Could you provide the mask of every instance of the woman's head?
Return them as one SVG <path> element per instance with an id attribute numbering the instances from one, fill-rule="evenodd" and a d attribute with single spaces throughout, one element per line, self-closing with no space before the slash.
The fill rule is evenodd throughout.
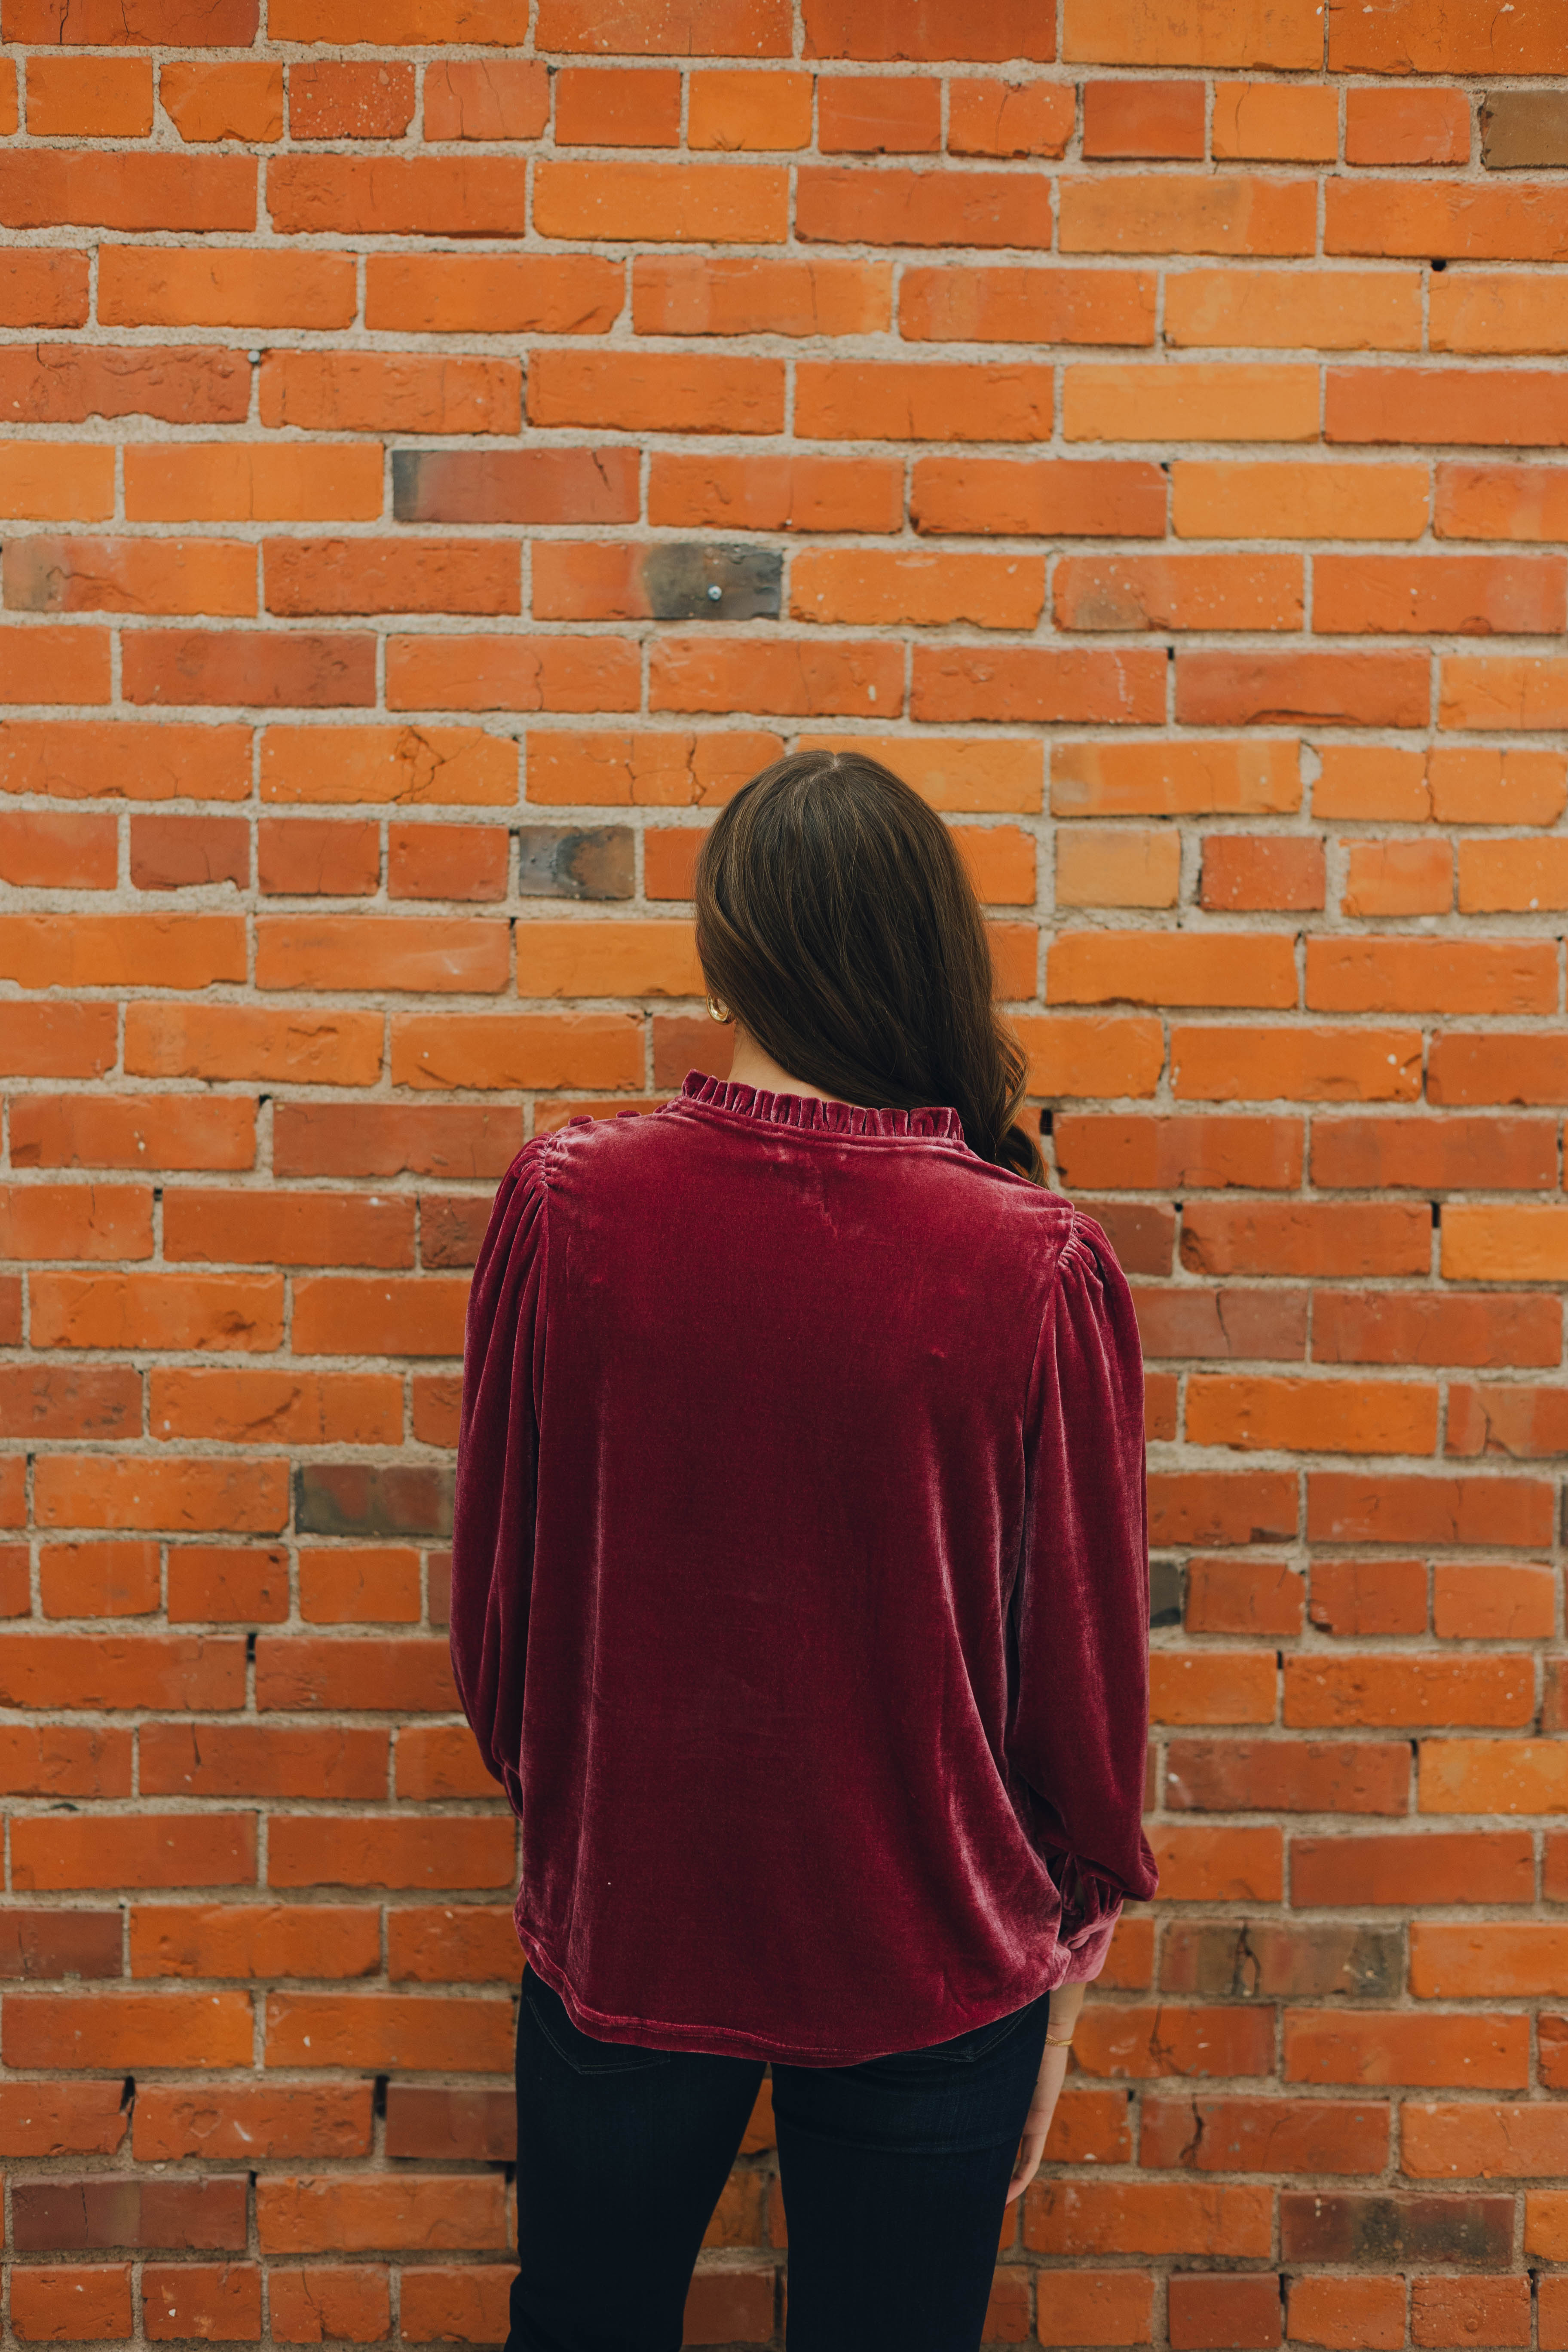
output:
<path id="1" fill-rule="evenodd" d="M 993 1010 L 991 959 L 981 909 L 949 828 L 915 792 L 879 761 L 857 751 L 805 751 L 781 760 L 752 779 L 723 811 L 702 845 L 695 887 L 698 950 L 708 984 L 767 1055 L 792 1075 L 839 1098 L 878 1108 L 947 1104 L 958 1110 L 968 1143 L 980 1155 L 1043 1183 L 1044 1169 L 1036 1141 L 1014 1121 L 1026 1090 L 1026 1058 Z"/>

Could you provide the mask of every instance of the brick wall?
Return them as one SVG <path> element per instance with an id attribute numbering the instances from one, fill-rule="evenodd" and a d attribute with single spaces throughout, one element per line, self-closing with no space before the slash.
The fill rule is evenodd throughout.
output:
<path id="1" fill-rule="evenodd" d="M 1129 1918 L 1080 2037 L 1048 2168 L 1008 2222 L 989 2333 L 1048 2345 L 1568 2347 L 1568 1813 L 1557 1484 L 1568 1440 L 1562 1322 L 1568 560 L 1568 17 L 1542 0 L 2 0 L 0 340 L 0 1059 L 5 1098 L 0 1313 L 0 1781 L 11 1803 L 0 1933 L 0 2124 L 15 2338 L 492 2341 L 505 2331 L 514 1841 L 453 1708 L 442 1596 L 466 1275 L 495 1181 L 530 1131 L 658 1099 L 710 1055 L 687 902 L 708 815 L 781 746 L 852 737 L 885 752 L 949 817 L 974 864 L 1062 1187 L 1099 1205 L 1138 1285 L 1151 1368 L 1159 1904 Z M 717 2216 L 690 2304 L 691 2343 L 781 2343 L 784 2226 L 764 2107 Z"/>

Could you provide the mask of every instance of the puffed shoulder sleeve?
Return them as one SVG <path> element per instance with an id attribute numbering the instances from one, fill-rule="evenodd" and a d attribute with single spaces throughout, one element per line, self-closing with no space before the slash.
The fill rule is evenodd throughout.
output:
<path id="1" fill-rule="evenodd" d="M 1106 1237 L 1093 1222 L 1076 1214 L 1057 1266 L 1035 1366 L 1026 1431 L 1028 1496 L 1023 1558 L 1014 1596 L 1017 1675 L 1008 1744 L 1009 1762 L 1039 1800 L 1039 1838 L 1064 1896 L 1060 1939 L 1073 1953 L 1068 1981 L 1097 1975 L 1124 1896 L 1148 1899 L 1158 1877 L 1141 1824 L 1148 1724 L 1148 1570 L 1142 1353 L 1131 1294 Z"/>
<path id="2" fill-rule="evenodd" d="M 521 1800 L 519 1768 L 532 1561 L 540 1390 L 543 1360 L 548 1221 L 544 1163 L 549 1138 L 526 1146 L 500 1187 L 476 1268 L 468 1309 L 453 1527 L 450 1650 L 458 1695 L 486 1766 L 503 1784 L 515 1810 Z"/>

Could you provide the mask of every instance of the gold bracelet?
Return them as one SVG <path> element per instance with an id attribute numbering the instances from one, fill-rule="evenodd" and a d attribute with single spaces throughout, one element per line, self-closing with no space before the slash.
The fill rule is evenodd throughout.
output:
<path id="1" fill-rule="evenodd" d="M 1062 2037 L 1051 2037 L 1048 2033 L 1045 2038 L 1045 2046 L 1049 2047 L 1069 2047 L 1072 2040 L 1071 2032 Z"/>

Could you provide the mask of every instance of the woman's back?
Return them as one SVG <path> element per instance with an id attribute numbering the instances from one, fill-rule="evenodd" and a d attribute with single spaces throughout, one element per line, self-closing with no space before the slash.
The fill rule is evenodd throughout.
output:
<path id="1" fill-rule="evenodd" d="M 1145 1696 L 1141 1366 L 1129 1294 L 1101 1234 L 1066 1202 L 970 1150 L 952 1109 L 876 1110 L 692 1076 L 678 1098 L 649 1117 L 576 1123 L 528 1147 L 502 1188 L 473 1287 L 455 1546 L 453 1647 L 465 1704 L 524 1824 L 519 1934 L 580 2028 L 604 2040 L 838 2065 L 942 2040 L 1098 1967 L 1121 1892 L 1149 1893 L 1154 1878 L 1139 1831 Z"/>

